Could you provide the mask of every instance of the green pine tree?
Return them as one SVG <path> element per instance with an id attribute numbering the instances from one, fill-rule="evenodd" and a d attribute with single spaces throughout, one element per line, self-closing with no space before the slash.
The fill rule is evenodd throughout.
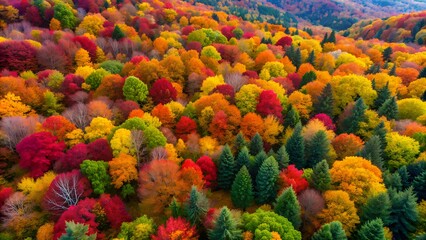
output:
<path id="1" fill-rule="evenodd" d="M 361 223 L 367 223 L 367 222 L 375 219 L 379 219 L 386 225 L 389 223 L 390 219 L 390 215 L 391 203 L 388 195 L 387 192 L 383 192 L 378 194 L 370 196 L 367 200 L 367 201 L 360 209 L 360 219 Z"/>
<path id="2" fill-rule="evenodd" d="M 385 127 L 385 125 L 383 121 L 381 121 L 375 128 L 373 132 L 373 135 L 377 135 L 379 137 L 381 145 L 382 151 L 383 149 L 383 152 L 387 145 L 386 137 L 387 131 Z"/>
<path id="3" fill-rule="evenodd" d="M 321 42 L 321 46 L 323 46 L 328 40 L 328 33 L 325 33 L 323 40 Z"/>
<path id="4" fill-rule="evenodd" d="M 236 177 L 232 185 L 231 192 L 231 199 L 235 207 L 243 209 L 244 212 L 246 210 L 245 209 L 251 205 L 254 199 L 253 190 L 252 180 L 248 170 L 246 166 L 242 166 L 242 167 L 236 176 Z"/>
<path id="5" fill-rule="evenodd" d="M 247 146 L 247 143 L 242 132 L 239 132 L 236 137 L 235 140 L 234 147 L 235 151 L 234 151 L 237 155 L 239 151 L 245 146 Z"/>
<path id="6" fill-rule="evenodd" d="M 66 224 L 66 233 L 65 233 L 58 239 L 63 240 L 95 240 L 96 238 L 96 233 L 91 235 L 86 235 L 88 234 L 89 226 L 85 224 L 79 223 L 77 223 L 73 221 L 67 221 Z"/>
<path id="7" fill-rule="evenodd" d="M 234 157 L 230 149 L 229 145 L 225 145 L 219 158 L 218 175 L 217 179 L 218 185 L 218 187 L 222 189 L 228 190 L 230 189 L 235 176 L 236 170 L 236 165 Z"/>
<path id="8" fill-rule="evenodd" d="M 341 132 L 352 133 L 356 133 L 359 129 L 359 125 L 365 118 L 365 112 L 367 108 L 362 98 L 359 98 L 355 103 L 354 109 L 352 111 L 351 115 L 344 120 L 343 121 Z"/>
<path id="9" fill-rule="evenodd" d="M 300 47 L 299 49 L 298 47 L 295 53 L 294 58 L 292 62 L 296 68 L 298 70 L 302 63 L 302 59 Z"/>
<path id="10" fill-rule="evenodd" d="M 177 200 L 174 196 L 169 206 L 169 208 L 173 217 L 176 218 L 180 216 L 183 216 L 183 211 L 182 204 L 179 202 Z"/>
<path id="11" fill-rule="evenodd" d="M 404 190 L 410 187 L 412 182 L 411 177 L 408 171 L 407 166 L 403 166 L 399 168 L 398 171 L 397 171 L 400 177 L 402 186 L 402 190 Z"/>
<path id="12" fill-rule="evenodd" d="M 396 76 L 396 66 L 395 63 L 389 72 L 389 75 L 392 76 Z"/>
<path id="13" fill-rule="evenodd" d="M 377 91 L 377 97 L 374 102 L 374 109 L 379 109 L 384 103 L 386 101 L 391 98 L 391 93 L 389 89 L 389 82 L 387 82 L 387 84 L 382 88 L 378 90 Z"/>
<path id="14" fill-rule="evenodd" d="M 318 190 L 322 192 L 324 192 L 330 189 L 331 183 L 331 176 L 329 170 L 329 166 L 326 160 L 322 160 L 322 161 L 316 164 L 313 169 L 312 179 L 313 187 Z"/>
<path id="15" fill-rule="evenodd" d="M 276 159 L 279 165 L 279 169 L 281 170 L 287 168 L 288 164 L 289 166 L 289 160 L 290 162 L 289 156 L 286 150 L 285 145 L 282 145 L 279 149 L 276 155 Z"/>
<path id="16" fill-rule="evenodd" d="M 312 236 L 311 240 L 347 240 L 346 234 L 341 223 L 338 221 L 335 221 L 325 224 Z"/>
<path id="17" fill-rule="evenodd" d="M 389 170 L 388 170 L 383 173 L 383 181 L 385 185 L 388 189 L 392 188 L 398 191 L 404 190 L 403 189 L 403 187 L 401 177 L 399 173 L 398 172 L 390 173 Z"/>
<path id="18" fill-rule="evenodd" d="M 336 35 L 335 37 L 336 32 L 333 30 L 330 35 L 328 39 L 327 38 L 327 42 L 334 43 L 336 43 Z"/>
<path id="19" fill-rule="evenodd" d="M 417 78 L 419 79 L 422 78 L 426 78 L 426 67 L 424 67 L 420 72 Z"/>
<path id="20" fill-rule="evenodd" d="M 299 114 L 295 108 L 290 104 L 289 105 L 287 108 L 287 114 L 285 115 L 284 124 L 285 127 L 289 127 L 294 128 L 299 121 L 300 121 L 300 117 Z"/>
<path id="21" fill-rule="evenodd" d="M 236 159 L 236 169 L 241 169 L 243 166 L 247 166 L 245 167 L 249 168 L 251 164 L 250 161 L 250 156 L 249 151 L 247 147 L 243 147 L 239 153 Z"/>
<path id="22" fill-rule="evenodd" d="M 252 155 L 254 156 L 261 152 L 263 149 L 263 142 L 262 138 L 259 133 L 256 133 L 254 137 L 251 139 L 249 148 L 250 155 Z"/>
<path id="23" fill-rule="evenodd" d="M 327 83 L 327 84 L 324 88 L 321 93 L 316 100 L 313 105 L 315 115 L 316 114 L 323 113 L 328 115 L 329 116 L 333 116 L 333 109 L 334 99 L 332 93 L 332 87 L 330 83 Z"/>
<path id="24" fill-rule="evenodd" d="M 315 52 L 316 51 L 312 50 L 309 55 L 307 61 L 309 63 L 314 66 L 315 64 Z"/>
<path id="25" fill-rule="evenodd" d="M 275 200 L 277 193 L 278 188 L 277 183 L 279 172 L 278 164 L 274 157 L 268 157 L 263 163 L 260 168 L 256 177 L 255 185 L 256 189 L 256 202 L 259 204 L 265 204 L 270 203 Z"/>
<path id="26" fill-rule="evenodd" d="M 291 164 L 295 164 L 296 168 L 301 169 L 305 167 L 306 161 L 305 163 L 304 148 L 304 140 L 302 134 L 302 126 L 300 122 L 299 122 L 294 129 L 292 134 L 288 140 L 286 144 L 286 149 L 288 153 L 290 161 Z"/>
<path id="27" fill-rule="evenodd" d="M 390 61 L 391 60 L 391 56 L 393 52 L 392 48 L 390 47 L 389 47 L 384 50 L 382 56 L 383 54 L 383 59 L 386 63 L 386 61 Z"/>
<path id="28" fill-rule="evenodd" d="M 398 107 L 397 102 L 395 97 L 394 97 L 385 101 L 381 107 L 379 108 L 377 112 L 378 112 L 379 116 L 384 116 L 389 120 L 397 119 L 398 117 Z"/>
<path id="29" fill-rule="evenodd" d="M 302 80 L 300 84 L 300 88 L 301 88 L 307 84 L 315 80 L 316 80 L 317 77 L 314 71 L 310 71 L 306 73 L 305 73 L 302 78 Z"/>
<path id="30" fill-rule="evenodd" d="M 307 168 L 311 168 L 322 160 L 324 159 L 328 159 L 328 155 L 330 148 L 330 142 L 327 136 L 326 132 L 321 130 L 316 133 L 312 139 L 306 142 L 305 155 L 306 162 L 306 166 Z"/>
<path id="31" fill-rule="evenodd" d="M 114 28 L 114 29 L 112 33 L 112 39 L 117 40 L 119 40 L 125 37 L 125 35 L 121 29 L 117 24 Z"/>
<path id="32" fill-rule="evenodd" d="M 417 196 L 419 200 L 420 201 L 426 199 L 426 171 L 425 171 L 421 173 L 421 174 L 414 178 L 413 185 L 413 189 Z"/>
<path id="33" fill-rule="evenodd" d="M 208 233 L 209 239 L 232 240 L 241 240 L 242 238 L 242 233 L 239 229 L 236 221 L 233 217 L 229 209 L 225 206 L 220 211 L 220 213 L 214 222 L 214 227 Z"/>
<path id="34" fill-rule="evenodd" d="M 426 101 L 426 92 L 425 90 L 422 94 L 420 99 L 423 101 Z"/>
<path id="35" fill-rule="evenodd" d="M 283 191 L 281 195 L 277 198 L 276 203 L 274 208 L 274 212 L 286 218 L 291 222 L 295 229 L 299 229 L 301 225 L 302 221 L 301 216 L 301 208 L 297 199 L 296 194 L 293 189 L 292 187 L 289 187 Z"/>
<path id="36" fill-rule="evenodd" d="M 207 198 L 204 194 L 204 193 L 198 191 L 197 187 L 193 186 L 192 187 L 188 201 L 185 206 L 185 214 L 187 218 L 192 225 L 200 225 L 202 222 L 209 209 L 209 202 Z"/>
<path id="37" fill-rule="evenodd" d="M 383 223 L 381 219 L 375 219 L 363 224 L 357 234 L 357 239 L 362 240 L 386 240 L 385 235 Z"/>
<path id="38" fill-rule="evenodd" d="M 374 165 L 381 169 L 383 169 L 383 151 L 381 147 L 381 141 L 378 135 L 373 135 L 365 144 L 363 148 L 360 153 L 360 156 L 371 161 Z"/>
<path id="39" fill-rule="evenodd" d="M 268 157 L 268 156 L 263 150 L 258 154 L 256 155 L 251 165 L 250 169 L 250 173 L 252 177 L 252 179 L 256 179 L 257 174 L 260 168 L 263 163 Z"/>
<path id="40" fill-rule="evenodd" d="M 409 239 L 411 234 L 416 231 L 416 226 L 418 218 L 417 203 L 416 204 L 417 199 L 411 188 L 407 189 L 408 190 L 397 192 L 396 190 L 390 189 L 388 191 L 391 202 L 390 222 L 388 225 L 393 234 L 394 239 Z"/>

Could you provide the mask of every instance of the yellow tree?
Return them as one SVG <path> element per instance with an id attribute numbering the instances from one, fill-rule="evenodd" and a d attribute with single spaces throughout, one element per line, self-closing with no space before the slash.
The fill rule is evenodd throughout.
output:
<path id="1" fill-rule="evenodd" d="M 114 187 L 118 189 L 122 187 L 124 183 L 128 183 L 134 180 L 138 180 L 138 172 L 136 167 L 137 163 L 137 159 L 127 154 L 121 153 L 115 158 L 113 158 L 109 163 L 108 161 L 109 167 L 109 173 L 111 177 L 111 181 L 114 186 Z"/>
<path id="2" fill-rule="evenodd" d="M 97 139 L 102 138 L 106 138 L 111 131 L 114 126 L 111 121 L 105 118 L 101 117 L 97 117 L 93 119 L 92 120 L 89 126 L 85 128 L 85 132 L 84 138 L 85 140 L 91 142 Z"/>
<path id="3" fill-rule="evenodd" d="M 279 141 L 278 137 L 279 137 L 282 132 L 284 128 L 282 124 L 273 116 L 272 115 L 268 115 L 264 120 L 263 124 L 264 126 L 264 131 L 260 133 L 262 137 L 263 141 L 264 141 L 270 144 L 277 144 Z"/>
<path id="4" fill-rule="evenodd" d="M 311 96 L 307 94 L 305 94 L 299 91 L 295 91 L 289 96 L 288 101 L 288 103 L 293 105 L 297 110 L 302 118 L 308 119 L 310 113 L 312 109 L 312 103 Z"/>
<path id="5" fill-rule="evenodd" d="M 18 189 L 27 195 L 28 200 L 29 200 L 38 205 L 39 206 L 41 206 L 42 200 L 51 183 L 54 179 L 56 176 L 56 174 L 50 171 L 46 173 L 41 177 L 35 180 L 35 179 L 28 177 L 23 178 L 18 185 Z"/>
<path id="6" fill-rule="evenodd" d="M 113 156 L 117 157 L 122 154 L 131 154 L 131 155 L 135 154 L 135 149 L 133 148 L 132 141 L 132 135 L 130 130 L 122 128 L 119 128 L 114 134 L 110 142 L 111 147 L 113 151 Z"/>
<path id="7" fill-rule="evenodd" d="M 91 59 L 89 55 L 88 51 L 82 48 L 81 48 L 76 52 L 75 57 L 75 61 L 77 66 L 79 67 L 88 66 L 92 66 L 91 61 Z"/>
<path id="8" fill-rule="evenodd" d="M 385 191 L 386 189 L 383 183 L 382 174 L 380 169 L 371 163 L 372 162 L 361 157 L 347 157 L 341 161 L 335 161 L 330 171 L 332 182 L 336 187 L 337 189 L 342 190 L 348 193 L 350 197 L 358 206 L 364 204 L 369 196 Z"/>
<path id="9" fill-rule="evenodd" d="M 8 92 L 1 100 L 0 98 L 0 118 L 4 117 L 15 116 L 25 116 L 30 113 L 32 112 L 31 107 L 30 107 L 26 105 L 21 102 L 21 98 L 12 93 Z"/>

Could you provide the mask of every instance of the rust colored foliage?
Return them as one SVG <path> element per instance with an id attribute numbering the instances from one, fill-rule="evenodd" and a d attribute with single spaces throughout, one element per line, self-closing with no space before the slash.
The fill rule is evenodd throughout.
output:
<path id="1" fill-rule="evenodd" d="M 159 118 L 159 119 L 164 127 L 169 127 L 169 128 L 173 127 L 174 122 L 174 118 L 173 114 L 170 110 L 170 108 L 160 103 L 156 106 L 155 106 L 151 112 L 151 115 L 155 117 Z"/>
<path id="2" fill-rule="evenodd" d="M 190 159 L 186 159 L 183 163 L 181 167 L 181 177 L 183 181 L 189 184 L 191 184 L 199 188 L 200 189 L 202 188 L 204 184 L 203 173 L 200 167 L 196 164 Z"/>
<path id="3" fill-rule="evenodd" d="M 36 49 L 27 42 L 23 41 L 4 41 L 0 43 L 0 71 L 5 69 L 15 71 L 29 71 L 27 70 L 38 71 L 38 63 L 36 57 L 37 53 Z"/>
<path id="4" fill-rule="evenodd" d="M 308 188 L 309 185 L 307 181 L 303 176 L 303 170 L 299 170 L 294 166 L 296 165 L 289 165 L 286 169 L 282 170 L 280 174 L 280 178 L 282 186 L 282 190 L 288 187 L 292 187 L 296 193 L 299 193 L 307 188 Z"/>
<path id="5" fill-rule="evenodd" d="M 46 131 L 51 133 L 59 139 L 57 140 L 63 141 L 65 140 L 65 136 L 66 134 L 71 132 L 76 129 L 75 125 L 72 123 L 66 118 L 62 116 L 50 116 L 44 121 L 42 125 L 43 131 Z"/>
<path id="6" fill-rule="evenodd" d="M 170 217 L 164 225 L 159 226 L 159 227 L 156 234 L 150 237 L 154 240 L 159 240 L 178 239 L 193 240 L 198 239 L 198 234 L 196 229 L 194 225 L 193 227 L 188 221 L 183 218 L 180 217 L 176 218 Z"/>
<path id="7" fill-rule="evenodd" d="M 241 123 L 241 130 L 246 139 L 252 139 L 256 133 L 262 134 L 260 133 L 262 133 L 264 129 L 264 125 L 263 120 L 260 116 L 254 113 L 248 113 L 242 118 Z"/>
<path id="8" fill-rule="evenodd" d="M 116 89 L 122 89 L 124 85 L 124 78 L 117 74 L 110 74 L 112 75 L 108 75 L 103 78 L 101 83 L 94 93 L 93 95 L 96 99 L 96 97 L 105 96 L 112 100 L 124 99 L 123 92 Z"/>
<path id="9" fill-rule="evenodd" d="M 353 134 L 348 134 L 344 133 L 337 136 L 333 139 L 331 143 L 337 155 L 337 159 L 342 159 L 348 156 L 355 156 L 357 152 L 359 152 L 362 148 L 364 144 L 364 143 L 361 138 Z"/>
<path id="10" fill-rule="evenodd" d="M 223 111 L 220 111 L 216 112 L 209 126 L 209 131 L 211 134 L 211 136 L 216 138 L 221 142 L 225 142 L 229 137 L 227 133 L 229 133 L 227 130 L 227 116 L 225 112 Z"/>

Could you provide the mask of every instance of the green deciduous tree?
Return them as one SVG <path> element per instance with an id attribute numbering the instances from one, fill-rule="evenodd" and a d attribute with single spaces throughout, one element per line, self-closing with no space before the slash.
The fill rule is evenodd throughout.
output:
<path id="1" fill-rule="evenodd" d="M 66 233 L 62 235 L 59 239 L 60 240 L 95 240 L 96 238 L 96 234 L 88 235 L 87 235 L 89 228 L 89 226 L 81 223 L 76 223 L 73 221 L 68 221 L 70 222 L 66 222 Z"/>
<path id="2" fill-rule="evenodd" d="M 329 223 L 325 224 L 312 236 L 311 240 L 347 240 L 347 238 L 344 230 L 341 223 L 338 221 L 334 221 Z"/>
<path id="3" fill-rule="evenodd" d="M 103 161 L 99 161 L 85 160 L 80 166 L 81 171 L 89 180 L 92 186 L 93 190 L 95 194 L 101 194 L 107 191 L 111 186 L 111 179 L 108 173 L 108 163 Z"/>
<path id="4" fill-rule="evenodd" d="M 123 94 L 126 98 L 128 100 L 132 100 L 139 103 L 143 103 L 146 99 L 148 94 L 148 88 L 146 84 L 136 77 L 132 76 L 126 78 L 125 83 L 123 87 Z"/>
<path id="5" fill-rule="evenodd" d="M 74 29 L 76 25 L 77 19 L 74 15 L 70 6 L 62 2 L 57 2 L 53 8 L 54 12 L 54 18 L 60 21 L 61 22 L 61 26 L 64 28 Z"/>

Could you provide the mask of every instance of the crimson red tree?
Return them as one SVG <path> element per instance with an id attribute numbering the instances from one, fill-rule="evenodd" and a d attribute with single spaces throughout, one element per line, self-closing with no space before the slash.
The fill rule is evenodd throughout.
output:
<path id="1" fill-rule="evenodd" d="M 259 101 L 256 107 L 256 111 L 263 117 L 265 117 L 269 115 L 271 115 L 275 116 L 278 120 L 282 121 L 282 110 L 283 110 L 280 102 L 276 94 L 271 90 L 266 90 L 262 91 L 259 97 Z"/>
<path id="2" fill-rule="evenodd" d="M 54 167 L 55 171 L 60 172 L 66 172 L 70 171 L 74 169 L 79 169 L 81 164 L 84 160 L 88 159 L 88 150 L 87 145 L 83 143 L 79 143 L 66 152 L 55 164 Z"/>
<path id="3" fill-rule="evenodd" d="M 131 221 L 131 217 L 128 212 L 127 213 L 126 207 L 122 200 L 116 195 L 112 197 L 108 194 L 102 194 L 100 197 L 99 202 L 103 209 L 104 209 L 106 217 L 108 221 L 112 228 L 116 229 L 120 228 L 120 227 L 123 222 L 127 222 Z"/>
<path id="4" fill-rule="evenodd" d="M 92 62 L 96 62 L 96 53 L 97 47 L 95 43 L 87 37 L 85 36 L 77 36 L 73 38 L 73 41 L 79 44 L 80 44 L 80 46 L 88 52 Z"/>
<path id="5" fill-rule="evenodd" d="M 205 182 L 204 187 L 207 188 L 215 188 L 217 184 L 217 168 L 215 164 L 210 157 L 206 156 L 201 156 L 196 162 L 196 163 L 200 168 L 203 173 Z"/>
<path id="6" fill-rule="evenodd" d="M 291 45 L 292 43 L 292 38 L 288 36 L 283 36 L 285 37 L 280 38 L 276 43 L 276 44 L 274 45 L 281 46 L 284 48 Z"/>
<path id="7" fill-rule="evenodd" d="M 182 140 L 187 141 L 188 137 L 188 135 L 192 133 L 196 133 L 197 125 L 195 121 L 188 117 L 184 116 L 182 116 L 176 126 L 175 135 L 176 133 L 177 138 L 181 138 Z"/>
<path id="8" fill-rule="evenodd" d="M 155 104 L 159 104 L 160 103 L 165 104 L 171 101 L 177 100 L 176 99 L 177 95 L 177 91 L 176 90 L 168 80 L 164 78 L 161 78 L 154 82 L 154 83 L 149 91 L 149 94 L 152 98 Z"/>
<path id="9" fill-rule="evenodd" d="M 37 53 L 36 49 L 27 42 L 23 41 L 17 41 L 11 40 L 9 41 L 4 41 L 0 43 L 0 71 L 5 69 L 15 71 L 27 71 L 31 70 L 35 72 L 38 70 Z"/>
<path id="10" fill-rule="evenodd" d="M 293 187 L 294 191 L 298 193 L 306 189 L 309 185 L 306 179 L 302 177 L 303 173 L 303 170 L 299 170 L 294 166 L 296 165 L 290 165 L 280 173 L 280 180 L 281 178 L 283 188 L 289 187 L 289 186 Z"/>
<path id="11" fill-rule="evenodd" d="M 112 150 L 107 140 L 105 139 L 97 139 L 87 145 L 88 154 L 87 159 L 94 160 L 110 161 L 113 157 Z"/>
<path id="12" fill-rule="evenodd" d="M 170 217 L 164 225 L 159 226 L 158 231 L 157 229 L 157 234 L 152 236 L 152 240 L 162 240 L 175 239 L 172 237 L 177 237 L 177 239 L 198 239 L 198 234 L 196 229 L 195 226 L 193 226 L 186 220 L 180 217 L 176 218 Z"/>

